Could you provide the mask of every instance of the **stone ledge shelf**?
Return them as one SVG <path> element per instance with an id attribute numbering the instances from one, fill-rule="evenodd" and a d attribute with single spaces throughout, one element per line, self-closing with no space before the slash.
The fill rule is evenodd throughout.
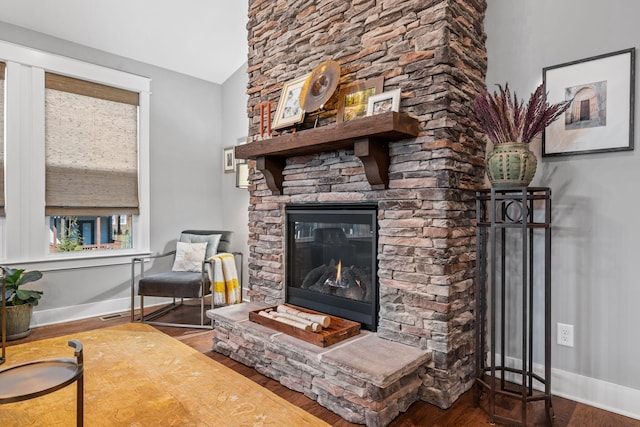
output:
<path id="1" fill-rule="evenodd" d="M 268 188 L 275 194 L 282 194 L 283 180 L 282 172 L 285 166 L 287 157 L 306 155 L 342 149 L 354 148 L 354 153 L 363 163 L 366 176 L 373 189 L 383 189 L 388 187 L 388 171 L 389 161 L 388 142 L 417 137 L 419 130 L 418 120 L 405 114 L 394 112 L 389 112 L 341 123 L 337 123 L 311 129 L 285 134 L 268 139 L 253 142 L 235 147 L 235 158 L 240 159 L 255 159 L 257 167 L 265 177 Z"/>
<path id="2" fill-rule="evenodd" d="M 421 377 L 431 359 L 431 352 L 380 338 L 374 333 L 363 331 L 357 336 L 328 347 L 320 347 L 248 320 L 248 312 L 266 307 L 264 303 L 252 302 L 218 308 L 207 311 L 207 316 L 214 320 L 213 350 L 255 369 L 262 374 L 278 381 L 285 386 L 306 395 L 350 422 L 372 426 L 386 426 L 401 412 L 405 412 L 411 404 L 420 399 Z"/>

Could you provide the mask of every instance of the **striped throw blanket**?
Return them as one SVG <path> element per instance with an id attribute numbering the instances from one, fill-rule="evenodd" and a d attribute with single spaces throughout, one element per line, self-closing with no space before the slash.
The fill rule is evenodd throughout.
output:
<path id="1" fill-rule="evenodd" d="M 228 253 L 220 253 L 208 259 L 212 262 L 209 265 L 209 279 L 212 284 L 213 298 L 214 305 L 233 304 L 241 302 L 241 291 L 237 273 L 234 254 Z"/>

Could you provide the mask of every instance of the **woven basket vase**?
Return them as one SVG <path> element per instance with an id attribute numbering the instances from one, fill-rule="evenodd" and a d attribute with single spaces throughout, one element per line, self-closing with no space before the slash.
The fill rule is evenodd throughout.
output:
<path id="1" fill-rule="evenodd" d="M 537 159 L 534 153 L 529 150 L 528 144 L 515 142 L 511 143 L 496 144 L 491 152 L 487 155 L 486 169 L 490 183 L 495 188 L 505 188 L 524 187 L 528 186 L 535 174 L 537 165 Z"/>
<path id="2" fill-rule="evenodd" d="M 6 309 L 7 321 L 6 328 L 7 336 L 6 340 L 10 341 L 23 338 L 29 335 L 31 331 L 30 327 L 30 323 L 32 316 L 32 304 L 21 304 L 23 305 L 11 306 L 7 306 Z M 1 330 L 0 335 L 1 337 Z"/>

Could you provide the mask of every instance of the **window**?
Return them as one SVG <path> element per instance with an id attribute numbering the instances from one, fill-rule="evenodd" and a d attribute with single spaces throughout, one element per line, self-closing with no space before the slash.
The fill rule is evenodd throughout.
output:
<path id="1" fill-rule="evenodd" d="M 0 252 L 0 260 L 7 263 L 49 263 L 49 269 L 130 262 L 130 256 L 149 252 L 149 190 L 148 145 L 149 123 L 149 79 L 96 65 L 45 53 L 0 41 L 0 61 L 4 61 L 5 90 L 4 95 L 6 116 L 4 161 L 6 181 L 6 218 L 0 220 L 0 235 L 4 252 Z"/>
<path id="2" fill-rule="evenodd" d="M 133 224 L 133 215 L 112 215 L 110 216 L 50 216 L 49 222 L 50 235 L 49 246 L 50 252 L 73 252 L 84 251 L 129 249 L 133 248 L 132 236 Z"/>
<path id="3" fill-rule="evenodd" d="M 56 237 L 49 242 L 50 252 L 68 252 L 84 250 L 102 250 L 129 249 L 132 242 L 130 238 L 124 241 L 111 225 L 121 217 L 125 218 L 125 225 L 129 238 L 131 234 L 131 214 L 139 214 L 137 161 L 138 157 L 138 93 L 51 73 L 45 73 L 45 125 L 46 201 L 45 214 L 50 216 L 51 236 Z M 64 224 L 74 224 L 74 229 Z"/>

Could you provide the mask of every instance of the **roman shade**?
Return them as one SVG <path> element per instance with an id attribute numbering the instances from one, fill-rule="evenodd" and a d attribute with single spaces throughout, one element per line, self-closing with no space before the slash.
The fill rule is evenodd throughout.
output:
<path id="1" fill-rule="evenodd" d="M 5 94 L 5 63 L 0 62 L 0 216 L 5 216 L 5 197 L 4 174 L 4 122 L 5 108 L 4 104 Z"/>
<path id="2" fill-rule="evenodd" d="M 138 93 L 51 73 L 45 73 L 45 103 L 46 215 L 92 215 L 139 214 L 138 191 Z"/>

